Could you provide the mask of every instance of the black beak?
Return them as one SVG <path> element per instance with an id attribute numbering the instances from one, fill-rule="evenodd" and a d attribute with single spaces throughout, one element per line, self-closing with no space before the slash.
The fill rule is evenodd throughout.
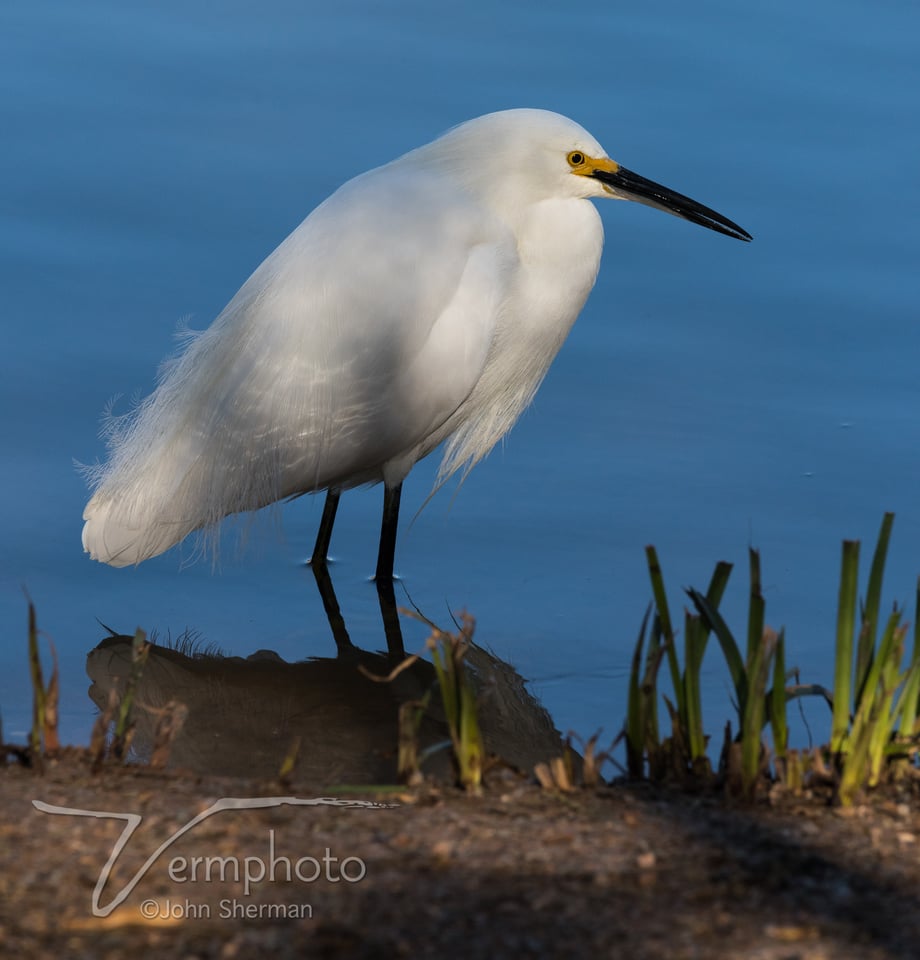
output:
<path id="1" fill-rule="evenodd" d="M 651 206 L 728 236 L 749 242 L 752 238 L 748 232 L 730 220 L 711 209 L 691 199 L 619 166 L 616 172 L 600 169 L 595 170 L 591 175 L 602 183 L 615 195 Z"/>

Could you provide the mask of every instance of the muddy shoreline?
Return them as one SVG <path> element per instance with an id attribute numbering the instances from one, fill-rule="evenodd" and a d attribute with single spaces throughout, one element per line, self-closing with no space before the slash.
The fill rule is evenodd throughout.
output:
<path id="1" fill-rule="evenodd" d="M 328 786 L 295 780 L 289 784 L 112 766 L 93 776 L 83 751 L 69 749 L 41 775 L 15 764 L 0 768 L 0 857 L 0 948 L 5 956 L 124 957 L 134 950 L 153 957 L 385 957 L 470 956 L 511 957 L 747 958 L 751 960 L 916 958 L 920 939 L 920 807 L 913 784 L 844 812 L 816 798 L 773 798 L 751 806 L 639 784 L 553 794 L 509 773 L 496 775 L 480 799 L 446 786 L 426 785 L 414 792 L 338 792 L 341 799 L 389 806 L 271 804 L 260 809 L 225 809 L 180 832 L 221 798 L 328 798 Z M 93 915 L 93 894 L 107 860 L 129 821 L 123 818 L 41 812 L 32 803 L 140 817 L 97 898 L 103 912 L 136 879 L 136 884 L 106 916 Z M 146 861 L 173 837 L 152 864 Z"/>

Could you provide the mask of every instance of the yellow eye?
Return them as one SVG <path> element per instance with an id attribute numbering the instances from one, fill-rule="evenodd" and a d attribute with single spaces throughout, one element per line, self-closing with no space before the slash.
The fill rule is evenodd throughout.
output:
<path id="1" fill-rule="evenodd" d="M 573 151 L 568 154 L 567 159 L 570 166 L 575 167 L 582 166 L 585 162 L 585 155 L 579 151 Z"/>

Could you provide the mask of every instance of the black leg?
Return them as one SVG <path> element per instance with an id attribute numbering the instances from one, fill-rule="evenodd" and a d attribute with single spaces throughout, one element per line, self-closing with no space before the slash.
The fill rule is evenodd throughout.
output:
<path id="1" fill-rule="evenodd" d="M 328 488 L 322 516 L 310 563 L 314 567 L 321 566 L 325 567 L 335 518 L 341 491 L 335 488 Z"/>
<path id="2" fill-rule="evenodd" d="M 384 492 L 384 501 L 378 557 L 375 578 L 378 584 L 384 581 L 391 581 L 393 577 L 394 562 L 401 491 L 401 482 L 393 487 L 385 485 Z"/>

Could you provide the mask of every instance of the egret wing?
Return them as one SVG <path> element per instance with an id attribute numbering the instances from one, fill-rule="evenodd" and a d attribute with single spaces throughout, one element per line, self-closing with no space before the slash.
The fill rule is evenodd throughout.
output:
<path id="1" fill-rule="evenodd" d="M 96 557 L 118 565 L 135 564 L 166 549 L 193 530 L 212 525 L 228 514 L 255 509 L 280 499 L 329 486 L 344 487 L 383 478 L 385 464 L 406 461 L 405 471 L 474 388 L 485 363 L 516 261 L 516 245 L 504 226 L 464 195 L 453 193 L 441 179 L 391 165 L 353 180 L 322 204 L 261 264 L 209 329 L 190 338 L 182 354 L 163 367 L 157 389 L 126 420 L 112 424 L 109 463 L 98 472 L 96 493 L 85 510 L 84 546 Z"/>

